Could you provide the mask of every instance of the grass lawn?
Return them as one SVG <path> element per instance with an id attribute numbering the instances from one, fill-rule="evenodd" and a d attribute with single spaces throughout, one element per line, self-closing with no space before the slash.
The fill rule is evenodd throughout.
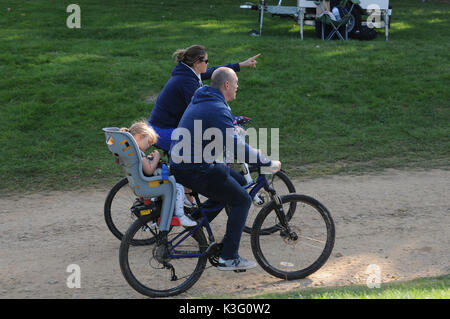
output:
<path id="1" fill-rule="evenodd" d="M 422 278 L 409 281 L 385 284 L 381 283 L 380 288 L 369 288 L 365 286 L 332 287 L 322 288 L 309 288 L 301 290 L 284 293 L 266 293 L 251 298 L 278 299 L 450 299 L 450 275 L 445 276 L 430 278 Z"/>
<path id="2" fill-rule="evenodd" d="M 49 0 L 35 1 L 3 1 L 0 6 L 0 139 L 0 191 L 54 189 L 69 189 L 99 185 L 111 185 L 123 174 L 104 144 L 103 126 L 129 126 L 134 119 L 149 117 L 156 96 L 170 76 L 170 71 L 174 65 L 172 54 L 176 49 L 199 43 L 208 47 L 210 65 L 241 61 L 257 53 L 262 53 L 256 70 L 243 69 L 240 73 L 238 97 L 230 104 L 234 113 L 251 117 L 255 128 L 280 128 L 280 161 L 291 176 L 311 176 L 343 172 L 357 172 L 388 167 L 425 167 L 448 166 L 450 162 L 450 92 L 449 88 L 450 78 L 450 4 L 446 1 L 392 0 L 393 12 L 389 42 L 384 41 L 384 31 L 379 29 L 377 39 L 372 41 L 324 42 L 314 36 L 314 27 L 306 27 L 304 41 L 299 38 L 299 28 L 294 21 L 266 15 L 263 36 L 258 38 L 248 36 L 246 32 L 257 27 L 257 12 L 239 9 L 239 1 L 231 0 L 213 1 L 209 0 L 187 1 L 148 0 L 110 1 L 79 0 L 81 10 L 81 29 L 69 29 L 66 25 L 68 2 Z"/>

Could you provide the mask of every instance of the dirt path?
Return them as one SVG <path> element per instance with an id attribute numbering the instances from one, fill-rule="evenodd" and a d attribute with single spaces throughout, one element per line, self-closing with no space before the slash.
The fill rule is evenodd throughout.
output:
<path id="1" fill-rule="evenodd" d="M 336 243 L 332 255 L 324 267 L 308 278 L 289 282 L 283 281 L 266 274 L 260 267 L 242 274 L 220 272 L 213 268 L 207 269 L 199 281 L 187 292 L 179 297 L 186 297 L 230 294 L 243 297 L 268 291 L 284 291 L 307 287 L 359 284 L 365 284 L 368 277 L 367 267 L 372 264 L 378 265 L 383 283 L 391 281 L 446 274 L 450 273 L 450 195 L 450 170 L 406 171 L 389 170 L 377 175 L 353 176 L 336 176 L 295 183 L 298 192 L 316 197 L 330 209 L 336 225 Z M 118 260 L 118 250 L 120 242 L 111 235 L 103 220 L 103 203 L 108 189 L 79 192 L 54 192 L 0 197 L 0 298 L 144 298 L 127 284 L 121 273 Z M 70 273 L 65 271 L 70 264 L 78 264 L 81 270 L 81 288 L 68 289 L 66 281 Z M 243 257 L 252 258 L 248 235 L 244 235 L 240 252 Z M 220 218 L 215 225 L 220 233 Z"/>

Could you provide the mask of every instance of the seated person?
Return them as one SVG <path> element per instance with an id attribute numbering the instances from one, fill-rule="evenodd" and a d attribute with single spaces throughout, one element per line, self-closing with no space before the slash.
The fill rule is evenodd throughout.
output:
<path id="1" fill-rule="evenodd" d="M 133 136 L 141 152 L 143 172 L 146 176 L 157 175 L 161 175 L 161 169 L 158 169 L 158 164 L 161 157 L 159 152 L 155 150 L 147 157 L 144 152 L 152 145 L 156 143 L 158 136 L 154 130 L 149 126 L 146 121 L 139 121 L 132 124 L 131 128 L 123 128 L 120 130 L 128 132 Z M 184 187 L 176 182 L 176 199 L 174 215 L 180 220 L 182 226 L 192 227 L 198 224 L 192 220 L 184 214 Z"/>

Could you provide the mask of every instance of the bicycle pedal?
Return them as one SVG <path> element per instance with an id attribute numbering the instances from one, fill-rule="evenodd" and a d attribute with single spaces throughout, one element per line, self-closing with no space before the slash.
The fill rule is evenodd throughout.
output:
<path id="1" fill-rule="evenodd" d="M 246 269 L 238 269 L 233 271 L 236 273 L 239 273 L 246 272 Z"/>

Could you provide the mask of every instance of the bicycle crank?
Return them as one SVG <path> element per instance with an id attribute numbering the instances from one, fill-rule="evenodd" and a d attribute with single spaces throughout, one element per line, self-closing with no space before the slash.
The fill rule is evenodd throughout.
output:
<path id="1" fill-rule="evenodd" d="M 216 243 L 214 242 L 207 248 L 206 253 L 210 262 L 212 266 L 217 267 L 219 263 L 219 259 L 221 251 L 222 251 L 223 245 L 222 243 Z"/>

